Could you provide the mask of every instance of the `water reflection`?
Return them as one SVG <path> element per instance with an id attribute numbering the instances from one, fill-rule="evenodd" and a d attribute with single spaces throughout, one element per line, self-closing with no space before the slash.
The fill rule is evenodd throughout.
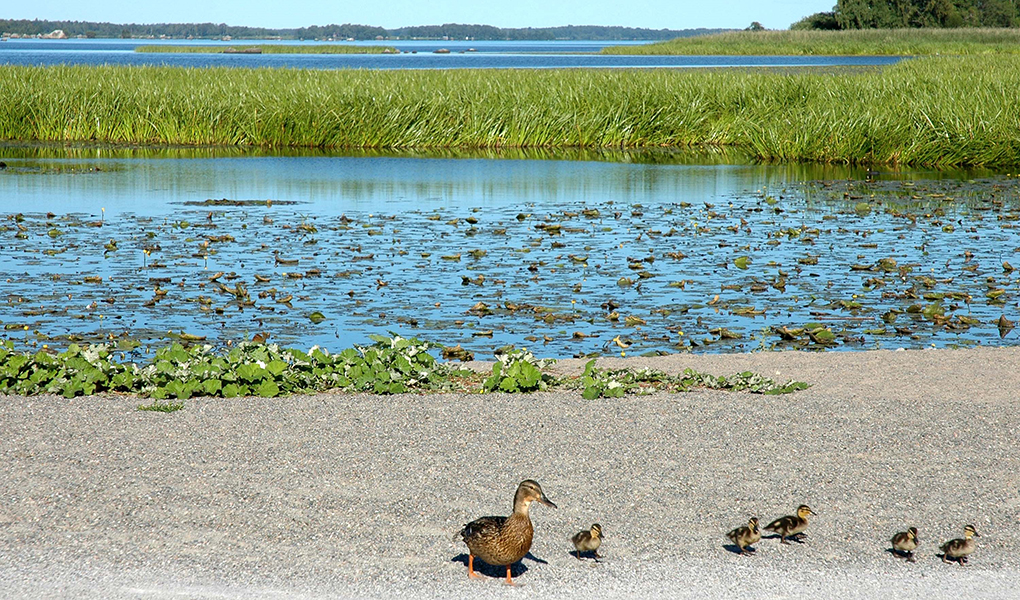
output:
<path id="1" fill-rule="evenodd" d="M 47 206 L 52 210 L 94 213 L 101 207 L 112 213 L 123 211 L 154 216 L 172 214 L 183 201 L 213 198 L 285 200 L 313 205 L 315 214 L 338 215 L 353 209 L 403 210 L 425 206 L 495 206 L 515 203 L 602 202 L 606 201 L 647 202 L 710 199 L 735 191 L 780 186 L 787 182 L 821 178 L 836 179 L 862 175 L 860 170 L 842 167 L 752 165 L 733 153 L 507 150 L 468 153 L 451 151 L 414 153 L 360 152 L 338 155 L 317 150 L 289 150 L 274 152 L 246 149 L 180 148 L 9 146 L 2 150 L 10 167 L 0 183 L 0 192 L 34 206 Z"/>

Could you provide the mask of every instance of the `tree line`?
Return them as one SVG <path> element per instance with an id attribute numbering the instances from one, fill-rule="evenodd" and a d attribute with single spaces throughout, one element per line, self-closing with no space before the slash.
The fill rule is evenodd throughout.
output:
<path id="1" fill-rule="evenodd" d="M 275 29 L 208 23 L 122 24 L 75 21 L 25 20 L 0 20 L 0 33 L 30 35 L 45 34 L 60 28 L 70 37 L 81 36 L 99 38 L 143 38 L 164 36 L 175 38 L 220 38 L 228 36 L 237 39 L 342 39 L 371 40 L 379 38 L 410 38 L 496 40 L 661 40 L 720 32 L 725 30 L 704 28 L 678 30 L 599 26 L 567 26 L 544 28 L 500 28 L 487 25 L 452 24 L 406 27 L 388 30 L 381 27 L 353 24 L 313 26 L 293 29 Z"/>
<path id="2" fill-rule="evenodd" d="M 838 0 L 832 11 L 810 15 L 791 25 L 791 29 L 823 29 L 928 28 L 990 27 L 1009 28 L 1020 26 L 1020 0 Z"/>

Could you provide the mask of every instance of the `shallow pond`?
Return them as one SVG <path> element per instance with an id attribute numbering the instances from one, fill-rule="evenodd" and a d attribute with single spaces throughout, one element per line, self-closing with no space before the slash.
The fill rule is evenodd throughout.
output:
<path id="1" fill-rule="evenodd" d="M 482 156 L 334 155 L 311 153 L 268 155 L 200 150 L 159 151 L 4 147 L 0 174 L 0 276 L 4 282 L 0 326 L 20 346 L 62 348 L 72 341 L 107 341 L 138 353 L 181 336 L 217 344 L 257 336 L 286 345 L 334 349 L 368 342 L 367 334 L 393 332 L 472 350 L 482 359 L 504 344 L 530 347 L 544 356 L 690 351 L 727 352 L 777 348 L 844 349 L 1016 344 L 1020 269 L 1020 183 L 1015 175 L 981 173 L 873 172 L 839 167 L 733 164 L 734 157 L 657 154 L 494 154 Z"/>

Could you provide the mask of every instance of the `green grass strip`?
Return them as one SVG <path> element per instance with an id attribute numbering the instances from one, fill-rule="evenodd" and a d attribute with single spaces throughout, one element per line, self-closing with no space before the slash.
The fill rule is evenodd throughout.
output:
<path id="1" fill-rule="evenodd" d="M 372 54 L 399 53 L 395 48 L 386 46 L 325 45 L 320 44 L 314 45 L 307 44 L 303 45 L 261 44 L 232 46 L 216 45 L 201 46 L 195 45 L 157 44 L 137 46 L 134 51 L 142 53 L 249 53 L 272 54 Z"/>
<path id="2" fill-rule="evenodd" d="M 1020 54 L 1020 29 L 972 28 L 942 29 L 924 28 L 920 29 L 878 29 L 831 31 L 792 30 L 740 31 L 677 39 L 644 45 L 607 47 L 602 50 L 602 54 L 653 55 L 841 55 L 848 56 L 871 55 L 892 55 L 905 56 L 938 55 Z"/>
<path id="3" fill-rule="evenodd" d="M 677 70 L 501 70 L 407 71 L 258 69 L 97 66 L 0 66 L 0 141 L 97 142 L 152 145 L 203 145 L 348 149 L 615 148 L 667 148 L 726 146 L 740 149 L 763 161 L 806 161 L 842 163 L 1004 167 L 1020 164 L 1020 61 L 1005 55 L 915 58 L 886 68 L 863 71 Z"/>

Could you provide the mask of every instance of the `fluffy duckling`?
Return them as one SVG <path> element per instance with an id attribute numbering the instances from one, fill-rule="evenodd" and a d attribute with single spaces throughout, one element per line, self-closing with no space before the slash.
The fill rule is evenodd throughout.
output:
<path id="1" fill-rule="evenodd" d="M 580 554 L 583 552 L 592 552 L 596 560 L 602 557 L 597 551 L 601 545 L 603 537 L 602 528 L 600 524 L 596 523 L 591 526 L 590 530 L 583 530 L 574 535 L 571 539 L 575 548 L 577 558 L 580 560 Z"/>
<path id="2" fill-rule="evenodd" d="M 515 494 L 511 517 L 488 516 L 477 519 L 465 525 L 459 533 L 469 550 L 469 578 L 482 577 L 474 572 L 473 561 L 476 556 L 485 563 L 496 566 L 506 566 L 507 572 L 506 583 L 514 586 L 511 575 L 511 565 L 521 560 L 530 550 L 533 537 L 533 526 L 529 516 L 529 509 L 532 502 L 537 501 L 548 506 L 556 508 L 555 504 L 547 498 L 539 484 L 532 480 L 525 480 L 520 483 Z"/>
<path id="3" fill-rule="evenodd" d="M 973 525 L 967 525 L 964 530 L 964 538 L 953 539 L 941 545 L 940 548 L 943 553 L 942 558 L 943 562 L 951 562 L 947 559 L 956 559 L 960 565 L 966 565 L 969 556 L 976 548 L 976 541 L 972 538 L 980 536 Z"/>
<path id="4" fill-rule="evenodd" d="M 806 505 L 800 505 L 797 509 L 796 514 L 781 517 L 766 525 L 764 529 L 772 531 L 780 535 L 782 544 L 788 544 L 787 538 L 791 538 L 798 542 L 802 542 L 801 538 L 807 536 L 804 532 L 808 524 L 807 515 L 817 515 Z"/>
<path id="5" fill-rule="evenodd" d="M 756 543 L 761 539 L 761 532 L 759 526 L 759 521 L 757 517 L 751 517 L 747 525 L 736 528 L 726 534 L 729 539 L 738 546 L 741 554 L 750 554 L 756 550 L 750 546 Z"/>
<path id="6" fill-rule="evenodd" d="M 911 527 L 905 531 L 896 533 L 891 539 L 893 551 L 899 556 L 905 557 L 910 562 L 915 562 L 913 551 L 917 548 L 919 540 L 918 535 L 918 531 L 916 527 Z"/>

